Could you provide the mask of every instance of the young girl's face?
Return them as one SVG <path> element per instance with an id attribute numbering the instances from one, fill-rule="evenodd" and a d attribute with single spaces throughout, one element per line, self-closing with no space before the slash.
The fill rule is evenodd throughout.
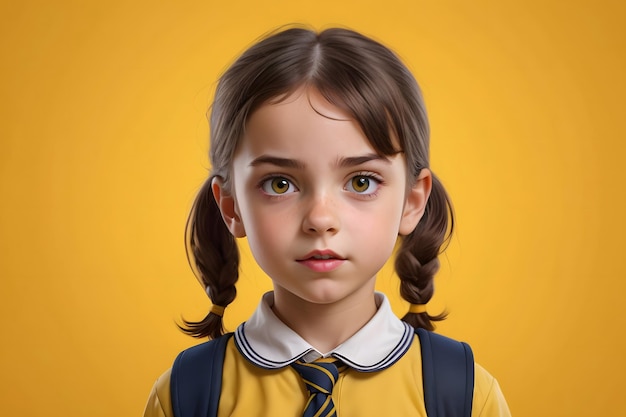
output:
<path id="1" fill-rule="evenodd" d="M 307 303 L 330 304 L 371 296 L 376 274 L 391 255 L 398 235 L 411 233 L 421 216 L 430 190 L 430 173 L 425 169 L 415 184 L 407 188 L 406 164 L 402 152 L 390 157 L 379 156 L 374 150 L 356 122 L 344 111 L 325 100 L 316 89 L 301 88 L 282 101 L 263 105 L 252 114 L 247 123 L 245 133 L 236 151 L 232 166 L 230 190 L 223 189 L 219 181 L 214 181 L 213 190 L 225 220 L 233 234 L 238 237 L 247 236 L 253 254 L 257 262 L 273 281 L 276 297 L 287 296 Z"/>

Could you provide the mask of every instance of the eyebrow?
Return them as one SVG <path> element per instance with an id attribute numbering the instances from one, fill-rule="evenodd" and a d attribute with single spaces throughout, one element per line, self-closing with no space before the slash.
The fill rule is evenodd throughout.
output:
<path id="1" fill-rule="evenodd" d="M 266 155 L 262 155 L 254 159 L 249 165 L 249 166 L 253 167 L 261 165 L 266 164 L 274 165 L 279 167 L 288 168 L 303 169 L 306 165 L 300 161 L 294 159 L 284 158 Z"/>
<path id="2" fill-rule="evenodd" d="M 303 169 L 307 166 L 303 162 L 298 160 L 267 155 L 261 155 L 253 160 L 249 165 L 249 166 L 253 167 L 265 164 L 268 164 L 284 168 Z M 382 161 L 388 163 L 392 162 L 388 158 L 374 153 L 353 157 L 339 158 L 335 165 L 341 168 L 346 168 L 358 166 L 371 161 Z"/>
<path id="3" fill-rule="evenodd" d="M 388 163 L 392 163 L 388 158 L 374 153 L 364 155 L 360 156 L 343 158 L 339 159 L 337 165 L 342 168 L 358 166 L 371 161 L 382 161 Z"/>

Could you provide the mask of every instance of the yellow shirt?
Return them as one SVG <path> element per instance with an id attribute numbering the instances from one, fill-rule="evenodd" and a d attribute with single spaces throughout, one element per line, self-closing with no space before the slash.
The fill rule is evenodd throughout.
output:
<path id="1" fill-rule="evenodd" d="M 376 372 L 361 372 L 351 369 L 341 374 L 333 392 L 333 398 L 339 417 L 396 416 L 413 416 L 426 417 L 423 395 L 421 367 L 421 353 L 419 341 L 415 340 L 406 354 L 390 367 Z M 289 366 L 278 369 L 264 369 L 254 365 L 240 354 L 232 337 L 228 342 L 224 364 L 222 390 L 219 404 L 218 417 L 235 416 L 301 416 L 308 398 L 308 392 L 296 371 Z M 496 380 L 481 367 L 476 364 L 472 417 L 506 417 L 510 415 L 506 402 Z M 170 369 L 155 382 L 146 407 L 144 417 L 173 417 L 170 393 Z"/>
<path id="2" fill-rule="evenodd" d="M 238 327 L 227 345 L 223 371 L 218 417 L 235 416 L 301 416 L 309 394 L 298 373 L 289 365 L 297 360 L 312 362 L 322 357 L 339 359 L 348 366 L 348 370 L 340 374 L 332 395 L 339 417 L 360 417 L 389 415 L 398 416 L 426 416 L 423 394 L 421 352 L 419 340 L 412 327 L 395 316 L 385 295 L 376 292 L 377 312 L 364 326 L 346 341 L 329 352 L 319 352 L 280 320 L 272 311 L 273 292 L 264 295 L 257 309 L 250 319 Z M 505 401 L 496 380 L 482 368 L 476 365 L 473 410 L 473 416 L 494 417 L 505 417 L 510 415 Z M 170 393 L 170 370 L 157 380 L 146 406 L 145 417 L 173 417 Z"/>

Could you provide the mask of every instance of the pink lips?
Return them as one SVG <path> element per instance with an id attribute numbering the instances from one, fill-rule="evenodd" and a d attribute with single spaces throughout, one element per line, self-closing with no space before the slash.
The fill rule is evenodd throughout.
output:
<path id="1" fill-rule="evenodd" d="M 315 272 L 329 272 L 335 270 L 345 262 L 345 259 L 330 250 L 317 251 L 317 250 L 308 254 L 301 259 L 297 260 L 297 262 L 305 266 Z"/>

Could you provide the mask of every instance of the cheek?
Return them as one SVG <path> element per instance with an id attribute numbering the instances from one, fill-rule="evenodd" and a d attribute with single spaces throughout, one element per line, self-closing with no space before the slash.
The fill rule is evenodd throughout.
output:
<path id="1" fill-rule="evenodd" d="M 259 208 L 259 204 L 254 208 L 254 204 L 241 214 L 246 230 L 249 242 L 251 247 L 258 251 L 266 251 L 272 248 L 276 249 L 282 246 L 289 245 L 292 240 L 290 238 L 293 234 L 294 222 L 292 218 L 285 213 L 279 214 L 270 207 Z"/>
<path id="2" fill-rule="evenodd" d="M 346 229 L 356 242 L 361 242 L 365 244 L 369 242 L 378 242 L 374 247 L 388 246 L 391 242 L 395 242 L 398 235 L 399 225 L 401 213 L 396 206 L 386 205 L 387 206 L 378 207 L 374 210 L 353 210 L 344 217 L 346 221 Z"/>
<path id="3" fill-rule="evenodd" d="M 382 230 L 388 230 L 393 229 L 397 232 L 402 215 L 404 204 L 404 199 L 401 193 L 395 192 L 397 191 L 392 189 L 382 195 L 380 199 L 373 201 L 371 207 L 368 202 L 363 205 L 357 205 L 349 217 L 353 217 L 358 219 L 374 228 Z"/>

